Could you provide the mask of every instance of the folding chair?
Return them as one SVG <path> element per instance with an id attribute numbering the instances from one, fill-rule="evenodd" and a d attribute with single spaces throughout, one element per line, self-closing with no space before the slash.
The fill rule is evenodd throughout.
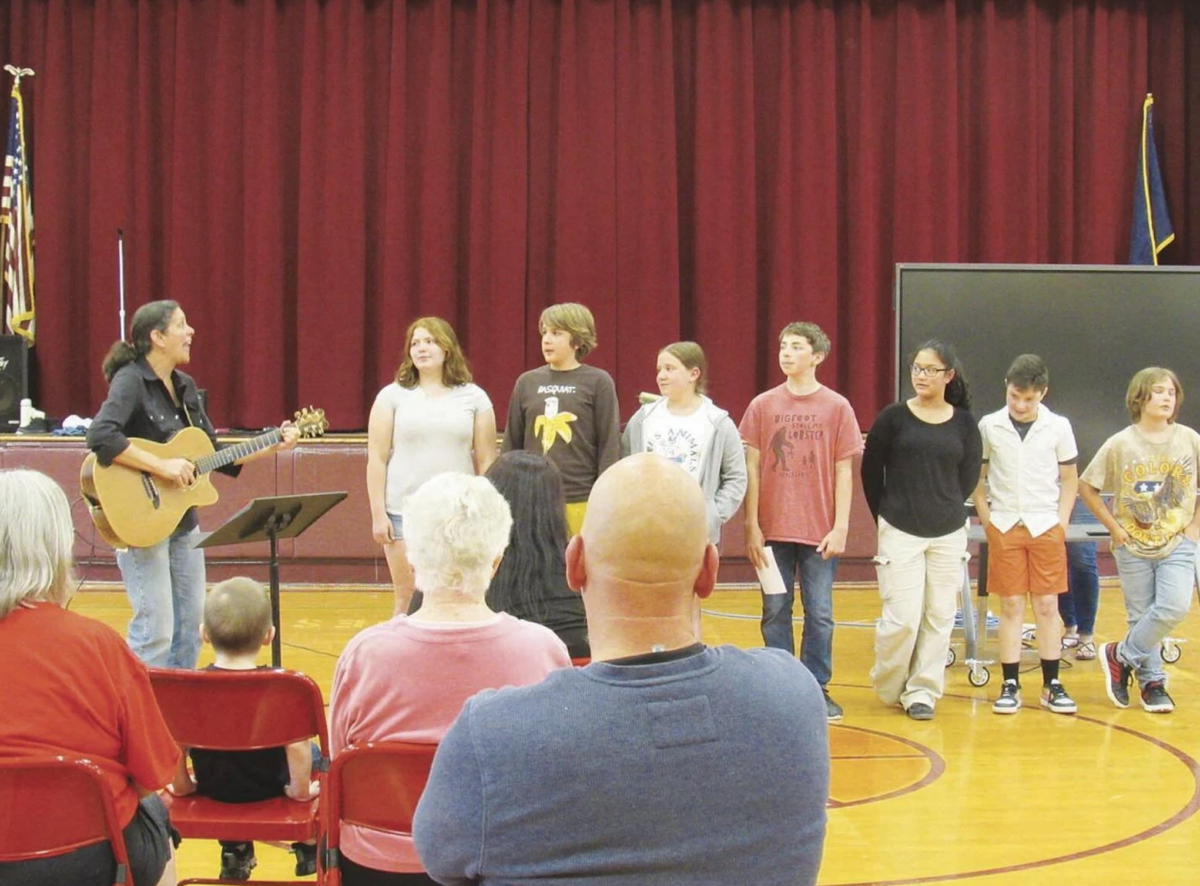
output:
<path id="1" fill-rule="evenodd" d="M 335 757 L 323 788 L 323 816 L 326 845 L 321 855 L 325 886 L 341 886 L 340 828 L 343 823 L 411 836 L 413 815 L 428 779 L 437 744 L 397 742 L 375 742 L 353 745 Z"/>
<path id="2" fill-rule="evenodd" d="M 106 841 L 110 844 L 115 862 L 112 883 L 116 886 L 128 883 L 129 863 L 121 825 L 117 817 L 114 799 L 100 769 L 87 759 L 47 755 L 34 757 L 0 760 L 0 795 L 4 800 L 0 807 L 0 861 L 10 862 L 52 857 Z"/>
<path id="3" fill-rule="evenodd" d="M 150 677 L 155 696 L 172 735 L 183 747 L 225 751 L 252 750 L 283 746 L 317 736 L 322 756 L 321 770 L 329 757 L 329 740 L 322 696 L 319 687 L 308 676 L 284 669 L 263 669 L 240 671 L 150 669 Z M 283 797 L 243 804 L 230 804 L 193 794 L 185 797 L 164 796 L 175 827 L 184 837 L 231 841 L 307 842 L 315 839 L 318 829 L 318 799 L 302 803 Z M 211 884 L 229 882 L 218 879 L 190 879 L 179 883 Z M 311 883 L 311 880 L 254 881 L 259 884 Z"/>

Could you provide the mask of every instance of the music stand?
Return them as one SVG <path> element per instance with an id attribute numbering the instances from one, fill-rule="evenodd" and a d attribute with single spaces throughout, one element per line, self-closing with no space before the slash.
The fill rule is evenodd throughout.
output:
<path id="1" fill-rule="evenodd" d="M 281 666 L 281 638 L 278 553 L 277 540 L 298 537 L 315 521 L 348 496 L 348 492 L 325 492 L 285 496 L 268 496 L 254 499 L 198 544 L 200 548 L 256 542 L 266 540 L 270 543 L 269 566 L 269 579 L 272 620 L 275 630 L 272 645 L 272 665 L 277 668 Z"/>

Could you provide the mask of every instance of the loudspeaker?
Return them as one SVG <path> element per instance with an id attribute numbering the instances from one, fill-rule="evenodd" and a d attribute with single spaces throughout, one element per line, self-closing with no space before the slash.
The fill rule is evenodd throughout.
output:
<path id="1" fill-rule="evenodd" d="M 0 335 L 0 433 L 14 433 L 19 425 L 20 401 L 28 396 L 28 355 L 25 340 L 19 335 Z"/>

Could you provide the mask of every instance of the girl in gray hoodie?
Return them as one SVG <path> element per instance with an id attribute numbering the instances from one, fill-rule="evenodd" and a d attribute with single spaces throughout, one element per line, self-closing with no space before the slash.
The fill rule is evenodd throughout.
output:
<path id="1" fill-rule="evenodd" d="M 747 477 L 744 451 L 737 428 L 726 411 L 717 407 L 706 395 L 707 365 L 703 350 L 695 342 L 678 342 L 662 348 L 657 359 L 657 381 L 661 397 L 642 406 L 628 423 L 621 439 L 622 456 L 640 452 L 653 452 L 676 462 L 693 476 L 701 486 L 707 502 L 707 521 L 710 543 L 718 543 L 721 527 L 740 508 L 746 489 Z"/>

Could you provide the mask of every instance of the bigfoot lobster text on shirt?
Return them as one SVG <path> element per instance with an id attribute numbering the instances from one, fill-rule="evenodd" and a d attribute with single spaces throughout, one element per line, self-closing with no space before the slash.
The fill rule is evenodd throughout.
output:
<path id="1" fill-rule="evenodd" d="M 801 447 L 809 450 L 797 462 L 793 463 L 797 441 L 822 441 L 825 436 L 825 425 L 813 415 L 792 414 L 776 415 L 775 422 L 781 425 L 772 436 L 769 445 L 773 460 L 770 469 L 787 477 L 807 475 L 817 463 L 816 455 L 810 447 Z"/>

